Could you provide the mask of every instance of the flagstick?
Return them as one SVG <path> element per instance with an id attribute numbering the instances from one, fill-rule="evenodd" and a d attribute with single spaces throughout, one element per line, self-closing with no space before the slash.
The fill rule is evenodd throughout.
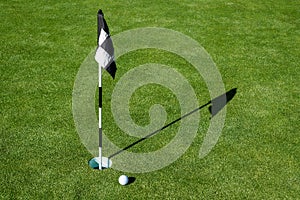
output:
<path id="1" fill-rule="evenodd" d="M 102 68 L 99 64 L 98 69 L 99 72 L 98 77 L 99 81 L 98 85 L 99 89 L 99 155 L 100 161 L 99 166 L 99 170 L 102 170 Z"/>

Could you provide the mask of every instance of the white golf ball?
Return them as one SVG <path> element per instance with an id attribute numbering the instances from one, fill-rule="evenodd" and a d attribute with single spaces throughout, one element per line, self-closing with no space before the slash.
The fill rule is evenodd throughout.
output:
<path id="1" fill-rule="evenodd" d="M 126 185 L 127 184 L 129 180 L 127 176 L 125 175 L 121 175 L 118 180 L 121 185 Z"/>

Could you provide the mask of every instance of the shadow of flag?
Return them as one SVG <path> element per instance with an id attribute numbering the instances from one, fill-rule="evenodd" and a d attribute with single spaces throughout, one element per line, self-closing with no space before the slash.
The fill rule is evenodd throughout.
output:
<path id="1" fill-rule="evenodd" d="M 213 117 L 226 106 L 227 103 L 232 100 L 235 95 L 237 91 L 237 88 L 234 88 L 224 94 L 219 96 L 212 100 L 211 101 L 211 105 L 208 109 L 212 116 Z"/>

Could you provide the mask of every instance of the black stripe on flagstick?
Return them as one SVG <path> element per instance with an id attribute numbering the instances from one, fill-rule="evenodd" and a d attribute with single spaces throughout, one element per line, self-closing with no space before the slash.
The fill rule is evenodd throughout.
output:
<path id="1" fill-rule="evenodd" d="M 99 87 L 99 108 L 102 108 L 102 87 Z"/>
<path id="2" fill-rule="evenodd" d="M 99 128 L 99 147 L 102 147 L 102 128 Z"/>

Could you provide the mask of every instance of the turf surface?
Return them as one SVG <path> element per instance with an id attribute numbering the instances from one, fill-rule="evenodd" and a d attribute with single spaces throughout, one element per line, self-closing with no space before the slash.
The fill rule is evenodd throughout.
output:
<path id="1" fill-rule="evenodd" d="M 300 13 L 298 1 L 274 0 L 269 1 L 239 0 L 227 1 L 223 0 L 141 1 L 96 1 L 92 0 L 86 1 L 42 1 L 2 0 L 0 17 L 1 21 L 0 88 L 0 151 L 0 199 L 7 199 L 196 199 L 297 199 L 300 195 L 300 168 L 299 101 Z M 202 160 L 198 156 L 199 150 L 209 123 L 209 114 L 207 108 L 200 111 L 202 118 L 196 138 L 186 153 L 170 166 L 154 172 L 128 175 L 136 178 L 133 183 L 125 187 L 120 186 L 117 181 L 122 172 L 111 169 L 101 172 L 89 169 L 87 162 L 92 156 L 80 141 L 74 125 L 72 111 L 72 93 L 74 81 L 80 65 L 91 50 L 95 48 L 96 34 L 96 15 L 98 8 L 103 8 L 112 35 L 131 29 L 141 27 L 163 27 L 179 31 L 198 41 L 212 57 L 222 75 L 226 90 L 237 88 L 237 94 L 227 106 L 226 122 L 218 143 L 210 154 Z M 104 84 L 111 85 L 104 90 L 104 119 L 110 119 L 109 106 L 110 95 L 115 83 L 127 71 L 138 65 L 154 61 L 172 66 L 186 77 L 194 88 L 201 106 L 209 100 L 209 94 L 203 80 L 189 67 L 187 62 L 175 55 L 153 49 L 131 52 L 117 60 L 119 68 L 115 82 L 111 81 L 109 75 L 104 74 Z M 139 89 L 132 98 L 130 110 L 137 124 L 144 125 L 149 122 L 147 112 L 152 103 L 159 103 L 165 106 L 168 113 L 168 122 L 180 117 L 178 102 L 174 101 L 171 92 L 157 86 L 153 85 Z M 140 152 L 153 151 L 162 147 L 173 137 L 172 131 L 177 129 L 179 125 L 174 125 L 164 132 L 134 147 L 129 151 Z M 119 145 L 125 146 L 133 142 L 134 138 L 125 136 L 112 121 L 103 121 L 104 130 L 111 132 L 110 139 Z M 166 94 L 167 98 L 157 95 L 157 91 Z"/>

